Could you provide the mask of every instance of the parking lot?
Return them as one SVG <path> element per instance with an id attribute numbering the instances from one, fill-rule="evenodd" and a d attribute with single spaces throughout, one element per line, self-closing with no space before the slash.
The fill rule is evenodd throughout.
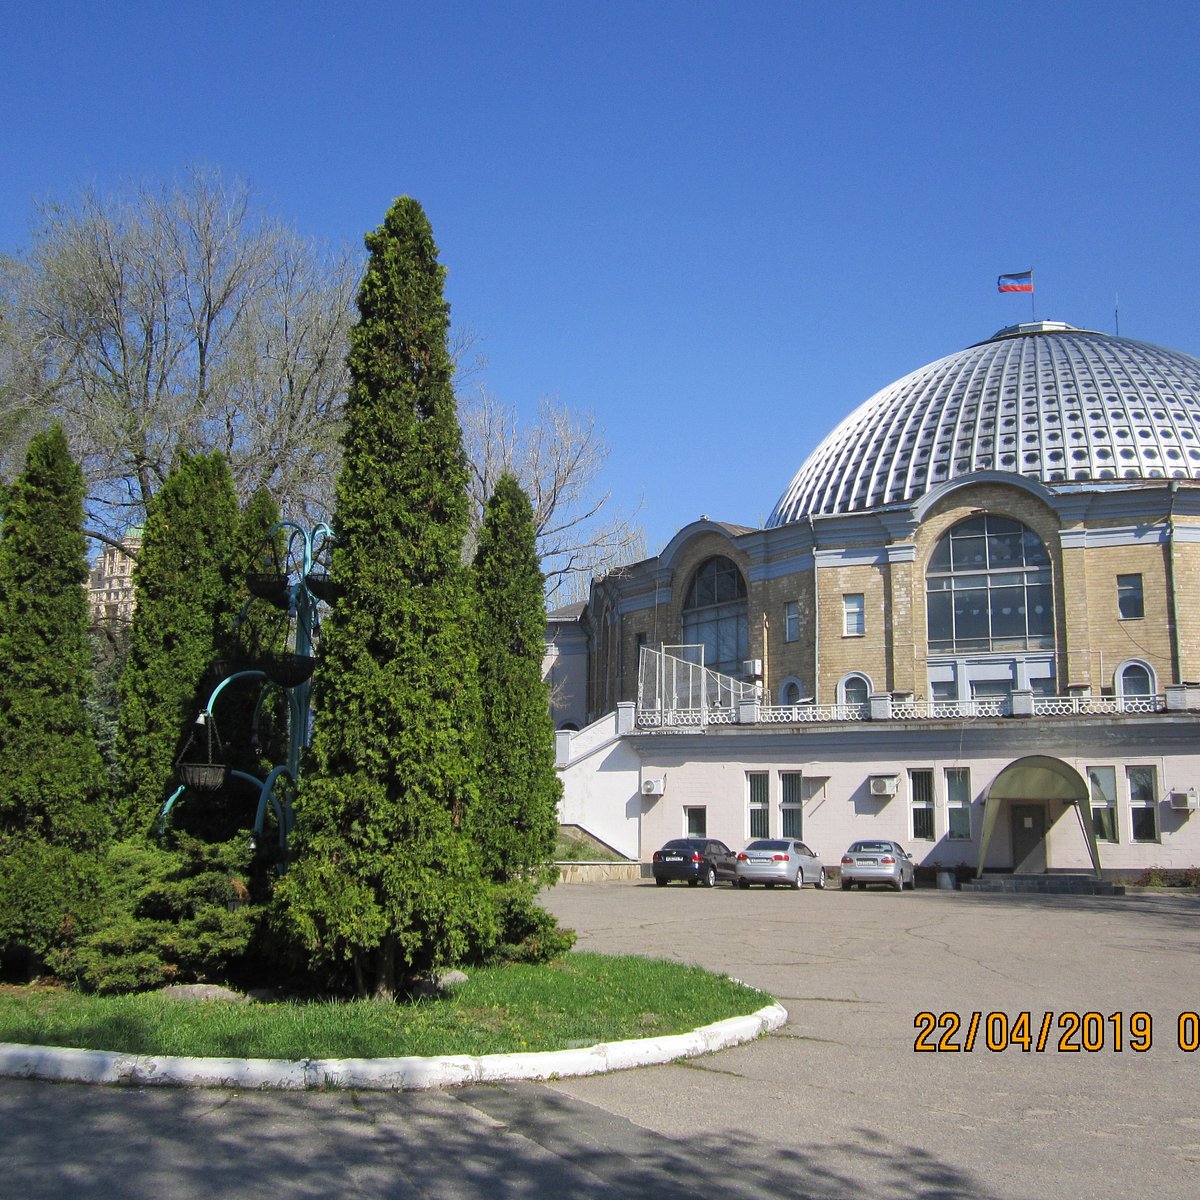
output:
<path id="1" fill-rule="evenodd" d="M 1179 893 L 1110 898 L 965 895 L 960 893 L 667 887 L 647 881 L 558 887 L 546 904 L 579 931 L 581 948 L 669 957 L 725 971 L 778 996 L 792 1019 L 774 1036 L 706 1058 L 586 1079 L 469 1088 L 437 1093 L 270 1093 L 99 1088 L 0 1079 L 0 1197 L 210 1200 L 225 1196 L 555 1200 L 570 1197 L 849 1197 L 1078 1200 L 1141 1193 L 1180 1197 L 1197 1195 L 1200 1124 L 1194 1101 L 1200 1054 L 1180 1051 L 1178 1015 L 1200 1009 L 1200 898 Z M 933 1042 L 965 1046 L 972 1011 L 982 1013 L 971 1051 L 913 1052 L 920 1012 L 942 1021 Z M 1008 1040 L 1022 1011 L 1031 1014 L 1032 1048 L 987 1049 L 989 1012 L 993 1044 Z M 1072 1033 L 1070 1013 L 1100 1015 Z M 1046 1013 L 1053 1022 L 1041 1052 L 1035 1044 Z M 1148 1046 L 1142 1022 L 1136 1012 L 1152 1015 Z"/>

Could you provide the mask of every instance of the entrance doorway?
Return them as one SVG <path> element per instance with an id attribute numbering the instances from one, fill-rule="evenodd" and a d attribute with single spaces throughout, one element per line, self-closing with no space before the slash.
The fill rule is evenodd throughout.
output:
<path id="1" fill-rule="evenodd" d="M 1046 810 L 1044 805 L 1012 802 L 1010 807 L 1013 871 L 1017 874 L 1040 874 L 1046 871 Z"/>

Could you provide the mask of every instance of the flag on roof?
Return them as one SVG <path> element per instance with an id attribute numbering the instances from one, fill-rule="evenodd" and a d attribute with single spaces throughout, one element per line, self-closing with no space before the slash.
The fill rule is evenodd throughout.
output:
<path id="1" fill-rule="evenodd" d="M 1032 269 L 1024 272 L 998 275 L 997 286 L 999 292 L 1030 292 L 1034 290 Z"/>

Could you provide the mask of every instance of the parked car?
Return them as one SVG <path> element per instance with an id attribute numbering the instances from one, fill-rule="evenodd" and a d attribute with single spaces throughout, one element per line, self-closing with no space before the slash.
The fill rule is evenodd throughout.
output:
<path id="1" fill-rule="evenodd" d="M 817 855 L 802 842 L 792 839 L 759 839 L 750 842 L 744 850 L 738 853 L 736 861 L 737 882 L 739 887 L 747 888 L 753 883 L 760 883 L 769 888 L 781 883 L 798 890 L 806 882 L 823 889 L 826 881 L 824 868 Z"/>
<path id="2" fill-rule="evenodd" d="M 906 887 L 915 888 L 915 864 L 911 857 L 901 845 L 892 841 L 874 840 L 865 840 L 853 842 L 841 860 L 841 885 L 843 890 L 849 890 L 855 882 L 863 890 L 869 883 L 886 884 L 899 891 Z"/>
<path id="3" fill-rule="evenodd" d="M 726 844 L 718 840 L 705 838 L 679 838 L 667 842 L 661 849 L 654 852 L 652 859 L 652 872 L 657 886 L 664 886 L 672 880 L 684 880 L 691 886 L 702 884 L 706 887 L 714 886 L 718 878 L 734 881 L 736 877 L 736 855 Z"/>

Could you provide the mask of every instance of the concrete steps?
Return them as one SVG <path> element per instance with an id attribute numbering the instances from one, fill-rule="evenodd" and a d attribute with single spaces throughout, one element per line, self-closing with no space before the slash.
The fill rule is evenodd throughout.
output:
<path id="1" fill-rule="evenodd" d="M 1013 874 L 985 874 L 982 878 L 963 883 L 960 889 L 965 892 L 1062 894 L 1083 895 L 1120 896 L 1125 894 L 1125 887 L 1090 875 L 1056 874 L 1019 875 Z"/>

